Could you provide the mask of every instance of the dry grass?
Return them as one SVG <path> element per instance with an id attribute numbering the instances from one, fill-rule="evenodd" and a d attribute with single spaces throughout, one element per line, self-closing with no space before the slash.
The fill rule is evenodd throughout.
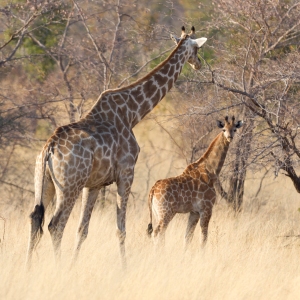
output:
<path id="1" fill-rule="evenodd" d="M 200 248 L 200 229 L 198 225 L 190 250 L 184 253 L 184 234 L 188 215 L 177 216 L 171 223 L 167 231 L 165 248 L 160 252 L 147 237 L 148 209 L 145 202 L 148 191 L 157 179 L 181 173 L 186 164 L 175 157 L 173 148 L 165 143 L 161 143 L 153 148 L 147 141 L 156 139 L 158 135 L 156 131 L 142 131 L 142 126 L 139 133 L 139 143 L 143 149 L 136 167 L 133 189 L 135 200 L 131 197 L 127 216 L 127 236 L 126 241 L 128 268 L 122 271 L 117 238 L 115 234 L 116 220 L 114 205 L 109 205 L 102 211 L 95 211 L 92 216 L 89 235 L 84 244 L 77 264 L 70 269 L 70 263 L 74 244 L 80 206 L 80 200 L 72 213 L 65 232 L 62 247 L 62 264 L 58 267 L 54 261 L 51 242 L 47 227 L 51 217 L 50 211 L 46 213 L 45 233 L 34 255 L 32 268 L 29 272 L 25 270 L 25 261 L 29 231 L 28 217 L 33 200 L 32 195 L 24 193 L 22 200 L 26 203 L 28 208 L 23 211 L 16 206 L 0 201 L 0 215 L 6 218 L 6 232 L 4 241 L 0 245 L 0 299 L 176 299 L 299 299 L 300 271 L 299 263 L 300 249 L 299 229 L 300 215 L 298 208 L 300 204 L 299 197 L 289 179 L 282 176 L 275 180 L 270 177 L 265 180 L 260 194 L 255 197 L 261 174 L 250 174 L 246 185 L 244 211 L 236 217 L 221 200 L 215 207 L 209 229 L 208 243 L 204 249 Z M 34 165 L 35 155 L 25 153 Z M 2 239 L 3 223 L 0 219 L 0 236 Z M 3 200 L 7 195 L 1 195 Z"/>
<path id="2" fill-rule="evenodd" d="M 296 210 L 300 205 L 297 195 L 288 181 L 274 182 L 271 178 L 266 182 L 260 199 L 266 199 L 265 203 L 257 198 L 254 203 L 250 193 L 255 190 L 255 180 L 249 180 L 244 211 L 236 218 L 221 201 L 216 205 L 210 225 L 208 243 L 204 250 L 200 248 L 200 229 L 197 228 L 190 250 L 184 253 L 183 248 L 183 240 L 187 215 L 178 216 L 172 221 L 167 232 L 165 248 L 161 251 L 155 248 L 150 240 L 146 237 L 145 232 L 148 222 L 148 212 L 145 204 L 134 207 L 129 207 L 126 238 L 128 266 L 126 271 L 121 269 L 117 238 L 115 234 L 115 212 L 113 206 L 107 207 L 103 212 L 95 211 L 93 215 L 88 238 L 84 244 L 77 265 L 70 269 L 70 259 L 75 238 L 75 232 L 78 220 L 79 205 L 76 207 L 67 226 L 62 247 L 62 264 L 58 267 L 54 262 L 53 253 L 49 234 L 46 230 L 34 258 L 34 263 L 30 272 L 25 271 L 24 265 L 28 235 L 28 221 L 27 216 L 16 213 L 6 222 L 6 236 L 1 248 L 0 259 L 0 299 L 7 299 L 294 299 L 298 298 L 300 281 L 299 270 L 300 240 L 296 237 L 283 237 L 287 235 L 293 236 L 299 234 L 300 213 Z M 47 213 L 46 225 L 51 217 Z"/>

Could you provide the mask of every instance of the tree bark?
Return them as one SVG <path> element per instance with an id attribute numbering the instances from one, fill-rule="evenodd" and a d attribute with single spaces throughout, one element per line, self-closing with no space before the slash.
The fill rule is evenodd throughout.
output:
<path id="1" fill-rule="evenodd" d="M 229 189 L 227 193 L 227 197 L 224 197 L 228 204 L 232 207 L 234 211 L 239 212 L 242 208 L 244 192 L 244 187 L 246 176 L 247 168 L 247 164 L 250 153 L 251 148 L 251 144 L 253 137 L 254 123 L 253 119 L 249 118 L 250 114 L 249 110 L 246 108 L 245 119 L 247 120 L 242 130 L 242 134 L 238 142 L 235 153 L 235 159 L 232 165 L 232 174 L 229 180 Z"/>

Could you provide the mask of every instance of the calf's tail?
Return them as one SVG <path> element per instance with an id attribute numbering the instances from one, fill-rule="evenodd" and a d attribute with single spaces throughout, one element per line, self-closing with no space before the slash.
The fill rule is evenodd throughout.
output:
<path id="1" fill-rule="evenodd" d="M 150 216 L 150 223 L 148 225 L 147 231 L 146 231 L 149 238 L 150 238 L 153 231 L 152 218 L 152 204 L 153 194 L 154 192 L 152 188 L 151 190 L 148 197 L 148 204 Z"/>

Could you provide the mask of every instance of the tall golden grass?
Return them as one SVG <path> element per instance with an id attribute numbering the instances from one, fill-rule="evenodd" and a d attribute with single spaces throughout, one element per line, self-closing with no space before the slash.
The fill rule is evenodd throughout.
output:
<path id="1" fill-rule="evenodd" d="M 15 212 L 7 221 L 5 240 L 1 243 L 0 258 L 0 299 L 299 299 L 300 293 L 300 240 L 297 236 L 300 232 L 300 214 L 298 210 L 300 199 L 288 179 L 282 177 L 279 181 L 269 177 L 264 184 L 259 198 L 254 198 L 253 194 L 258 186 L 258 180 L 248 178 L 247 183 L 244 210 L 236 217 L 221 199 L 216 205 L 210 222 L 208 242 L 204 250 L 200 247 L 201 233 L 198 225 L 190 249 L 184 253 L 184 234 L 188 215 L 177 215 L 167 230 L 165 247 L 160 251 L 146 235 L 148 220 L 148 211 L 145 201 L 135 206 L 130 202 L 127 217 L 127 236 L 126 243 L 128 269 L 122 269 L 118 246 L 118 240 L 115 234 L 116 220 L 114 204 L 101 211 L 93 211 L 89 235 L 83 246 L 77 264 L 71 267 L 71 260 L 80 207 L 79 202 L 72 213 L 63 238 L 62 249 L 62 261 L 60 265 L 55 264 L 49 232 L 47 228 L 51 215 L 46 213 L 45 233 L 34 255 L 32 268 L 28 272 L 25 268 L 25 261 L 29 230 L 28 214 Z"/>
<path id="2" fill-rule="evenodd" d="M 208 242 L 205 248 L 201 248 L 201 232 L 198 224 L 191 246 L 188 251 L 184 253 L 184 236 L 188 215 L 177 215 L 171 223 L 167 231 L 165 247 L 159 250 L 146 234 L 149 217 L 146 200 L 149 189 L 156 180 L 178 174 L 185 168 L 186 162 L 177 158 L 173 147 L 162 138 L 164 133 L 150 127 L 141 126 L 137 131 L 139 143 L 142 149 L 135 171 L 135 178 L 128 206 L 126 247 L 127 255 L 127 270 L 122 269 L 116 232 L 116 220 L 114 188 L 110 188 L 109 200 L 103 210 L 95 210 L 92 215 L 88 238 L 84 243 L 76 265 L 71 266 L 71 261 L 80 211 L 80 200 L 78 200 L 67 224 L 62 243 L 62 260 L 60 265 L 55 264 L 50 235 L 47 229 L 51 216 L 51 210 L 47 209 L 43 236 L 33 256 L 32 268 L 28 271 L 25 267 L 26 252 L 29 235 L 29 214 L 33 205 L 33 196 L 28 192 L 21 200 L 28 203 L 21 210 L 14 203 L 0 202 L 0 215 L 6 218 L 4 239 L 0 244 L 0 299 L 171 299 L 298 299 L 300 295 L 300 240 L 297 236 L 300 232 L 300 198 L 289 179 L 283 176 L 274 179 L 271 174 L 264 181 L 260 193 L 256 196 L 262 174 L 248 174 L 246 185 L 243 210 L 239 215 L 235 215 L 226 205 L 224 200 L 219 200 L 215 206 L 209 228 Z M 34 163 L 35 155 L 28 151 L 17 156 Z M 4 223 L 0 219 L 0 239 L 2 236 Z M 33 189 L 33 171 L 27 175 L 32 177 L 32 186 L 28 189 Z M 154 147 L 148 141 L 157 142 Z M 7 195 L 0 195 L 3 200 Z"/>

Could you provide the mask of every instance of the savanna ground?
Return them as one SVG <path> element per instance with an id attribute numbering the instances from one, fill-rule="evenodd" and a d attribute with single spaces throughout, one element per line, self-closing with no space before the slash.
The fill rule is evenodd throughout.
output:
<path id="1" fill-rule="evenodd" d="M 129 202 L 127 218 L 127 270 L 122 269 L 119 255 L 118 240 L 115 234 L 116 220 L 114 203 L 107 203 L 103 210 L 97 209 L 93 213 L 88 237 L 83 245 L 77 264 L 70 269 L 71 259 L 80 209 L 80 201 L 78 201 L 72 213 L 65 232 L 62 245 L 62 262 L 59 267 L 55 264 L 50 237 L 47 227 L 51 217 L 51 210 L 47 211 L 44 229 L 44 235 L 33 257 L 33 265 L 30 271 L 25 270 L 25 261 L 29 232 L 28 216 L 32 207 L 33 197 L 29 195 L 25 197 L 27 204 L 24 210 L 1 206 L 1 215 L 6 217 L 5 236 L 0 248 L 0 299 L 297 299 L 299 295 L 300 276 L 299 272 L 300 240 L 297 236 L 300 232 L 300 200 L 290 180 L 282 175 L 275 179 L 272 173 L 264 180 L 260 193 L 256 196 L 260 183 L 258 174 L 249 173 L 246 183 L 245 200 L 242 212 L 236 217 L 221 198 L 215 206 L 209 228 L 208 243 L 204 249 L 200 248 L 201 233 L 198 225 L 189 251 L 184 252 L 184 235 L 188 215 L 177 215 L 167 230 L 165 249 L 158 251 L 146 235 L 146 230 L 149 219 L 146 201 L 148 191 L 155 180 L 180 173 L 186 164 L 177 160 L 171 155 L 173 149 L 167 143 L 156 145 L 156 152 L 150 156 L 151 148 L 143 140 L 147 133 L 153 141 L 158 132 L 145 132 L 139 127 L 138 137 L 142 150 L 137 166 L 133 194 Z M 159 156 L 163 163 L 154 165 L 151 161 Z M 0 231 L 2 236 L 4 222 L 0 222 Z M 156 166 L 149 169 L 147 165 Z"/>

